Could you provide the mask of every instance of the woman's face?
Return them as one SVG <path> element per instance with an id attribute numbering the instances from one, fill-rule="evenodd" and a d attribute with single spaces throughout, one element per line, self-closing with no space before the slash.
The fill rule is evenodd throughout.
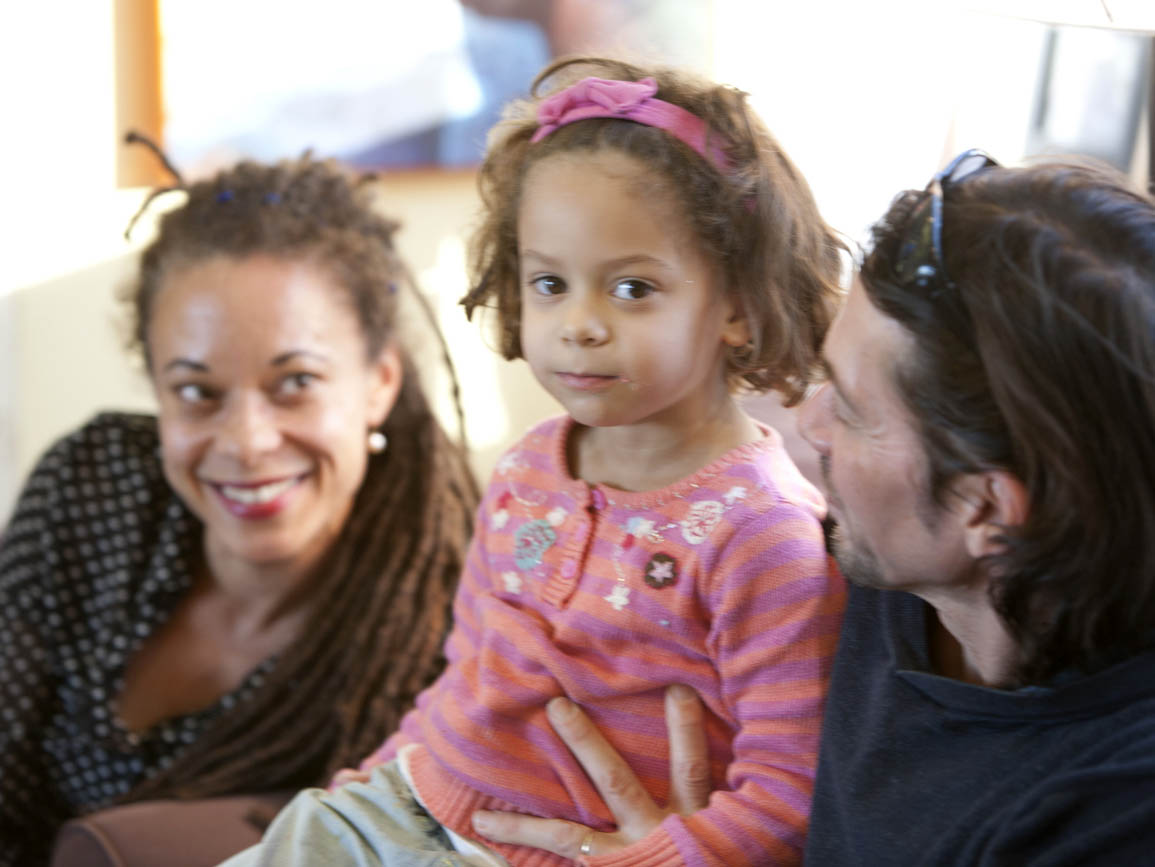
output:
<path id="1" fill-rule="evenodd" d="M 367 466 L 367 431 L 385 421 L 400 388 L 400 361 L 392 347 L 369 362 L 366 341 L 346 291 L 315 265 L 261 256 L 239 259 L 217 257 L 174 269 L 161 282 L 148 329 L 148 347 L 159 410 L 163 463 L 168 481 L 205 526 L 206 551 L 213 571 L 242 566 L 281 566 L 290 570 L 308 569 L 333 543 L 348 516 Z"/>

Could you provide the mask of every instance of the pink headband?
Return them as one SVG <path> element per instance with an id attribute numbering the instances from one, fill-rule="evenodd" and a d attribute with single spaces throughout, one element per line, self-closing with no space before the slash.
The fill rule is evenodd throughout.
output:
<path id="1" fill-rule="evenodd" d="M 537 117 L 539 127 L 531 139 L 534 144 L 561 127 L 577 121 L 594 118 L 612 118 L 628 120 L 664 130 L 690 147 L 724 173 L 729 167 L 729 162 L 722 150 L 715 145 L 707 146 L 707 128 L 703 120 L 685 109 L 654 97 L 658 87 L 654 79 L 649 77 L 636 82 L 587 77 L 543 100 L 539 105 Z"/>

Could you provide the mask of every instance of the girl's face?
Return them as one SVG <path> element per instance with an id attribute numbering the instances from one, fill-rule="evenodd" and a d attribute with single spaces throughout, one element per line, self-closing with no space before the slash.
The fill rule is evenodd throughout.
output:
<path id="1" fill-rule="evenodd" d="M 525 180 L 518 219 L 521 290 L 521 343 L 525 357 L 538 380 L 580 424 L 598 427 L 649 424 L 677 427 L 698 423 L 726 399 L 725 345 L 740 346 L 747 341 L 747 329 L 724 294 L 715 268 L 701 252 L 684 216 L 683 205 L 639 161 L 613 150 L 550 156 L 531 167 Z"/>
<path id="2" fill-rule="evenodd" d="M 181 267 L 166 276 L 157 295 L 147 336 L 159 411 L 163 463 L 168 482 L 203 523 L 210 567 L 227 568 L 230 563 L 308 568 L 334 541 L 347 517 L 367 465 L 367 432 L 385 420 L 400 387 L 400 362 L 394 349 L 369 364 L 364 334 L 343 290 L 316 266 L 260 256 L 243 259 L 219 257 Z"/>

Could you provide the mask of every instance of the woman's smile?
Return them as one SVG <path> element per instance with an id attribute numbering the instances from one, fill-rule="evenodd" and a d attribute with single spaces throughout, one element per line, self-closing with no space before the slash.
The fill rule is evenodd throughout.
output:
<path id="1" fill-rule="evenodd" d="M 298 487 L 310 474 L 305 473 L 267 481 L 240 483 L 224 483 L 208 482 L 229 512 L 238 517 L 246 519 L 265 519 L 280 513 L 289 505 L 293 494 Z"/>

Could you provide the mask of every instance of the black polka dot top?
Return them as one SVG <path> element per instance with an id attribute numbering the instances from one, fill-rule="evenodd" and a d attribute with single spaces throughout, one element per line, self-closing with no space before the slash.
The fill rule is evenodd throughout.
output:
<path id="1" fill-rule="evenodd" d="M 238 689 L 200 713 L 169 719 L 143 733 L 129 732 L 119 723 L 112 708 L 122 686 L 126 662 L 145 639 L 162 624 L 191 585 L 191 567 L 202 538 L 200 524 L 168 486 L 161 470 L 156 419 L 151 416 L 105 413 L 56 444 L 37 465 L 0 540 L 0 866 L 44 863 L 56 828 L 68 818 L 108 805 L 127 794 L 138 782 L 165 767 L 215 719 L 248 698 L 268 676 L 272 660 L 257 668 Z"/>

